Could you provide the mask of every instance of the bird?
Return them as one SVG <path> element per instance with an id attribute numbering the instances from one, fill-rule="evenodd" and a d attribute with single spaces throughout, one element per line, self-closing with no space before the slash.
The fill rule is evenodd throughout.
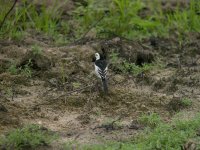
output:
<path id="1" fill-rule="evenodd" d="M 101 79 L 103 87 L 104 93 L 107 94 L 108 92 L 107 79 L 107 75 L 108 65 L 105 57 L 99 54 L 100 53 L 95 53 L 95 60 L 94 62 L 95 72 L 98 78 L 99 77 Z"/>

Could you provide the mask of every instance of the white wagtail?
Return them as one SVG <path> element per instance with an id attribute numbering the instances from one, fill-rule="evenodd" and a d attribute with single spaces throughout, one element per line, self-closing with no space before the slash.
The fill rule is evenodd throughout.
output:
<path id="1" fill-rule="evenodd" d="M 95 53 L 95 59 L 94 64 L 95 68 L 95 72 L 98 78 L 99 77 L 101 80 L 103 85 L 103 89 L 106 94 L 108 93 L 107 78 L 106 79 L 107 73 L 107 68 L 108 70 L 107 62 L 105 58 L 106 57 L 101 56 L 99 53 Z"/>

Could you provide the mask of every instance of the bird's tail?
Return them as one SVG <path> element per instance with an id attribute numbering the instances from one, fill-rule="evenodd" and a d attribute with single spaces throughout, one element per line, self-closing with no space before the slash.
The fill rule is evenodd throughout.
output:
<path id="1" fill-rule="evenodd" d="M 102 79 L 103 89 L 105 94 L 109 93 L 108 92 L 108 88 L 107 81 L 104 77 L 104 79 Z"/>

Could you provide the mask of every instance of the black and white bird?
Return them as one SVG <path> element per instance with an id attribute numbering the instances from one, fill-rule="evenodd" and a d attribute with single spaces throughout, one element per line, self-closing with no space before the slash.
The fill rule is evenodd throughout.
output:
<path id="1" fill-rule="evenodd" d="M 107 78 L 107 73 L 108 67 L 107 62 L 105 58 L 106 57 L 104 57 L 98 53 L 95 53 L 95 59 L 94 64 L 95 68 L 95 72 L 98 78 L 99 77 L 101 80 L 103 85 L 103 89 L 106 94 L 108 93 Z"/>

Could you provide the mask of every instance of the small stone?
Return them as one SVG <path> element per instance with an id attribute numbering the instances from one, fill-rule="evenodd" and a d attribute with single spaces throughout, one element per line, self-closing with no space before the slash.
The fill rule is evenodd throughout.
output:
<path id="1" fill-rule="evenodd" d="M 145 111 L 149 109 L 143 104 L 141 106 L 141 110 Z"/>
<path id="2" fill-rule="evenodd" d="M 113 39 L 113 42 L 117 42 L 116 43 L 120 41 L 120 39 L 121 38 L 117 37 Z"/>
<path id="3" fill-rule="evenodd" d="M 8 112 L 8 111 L 4 105 L 0 104 L 0 112 Z"/>
<path id="4" fill-rule="evenodd" d="M 41 113 L 41 118 L 45 118 L 45 113 Z"/>
<path id="5" fill-rule="evenodd" d="M 54 117 L 54 121 L 58 121 L 58 117 L 56 117 L 58 116 Z"/>

